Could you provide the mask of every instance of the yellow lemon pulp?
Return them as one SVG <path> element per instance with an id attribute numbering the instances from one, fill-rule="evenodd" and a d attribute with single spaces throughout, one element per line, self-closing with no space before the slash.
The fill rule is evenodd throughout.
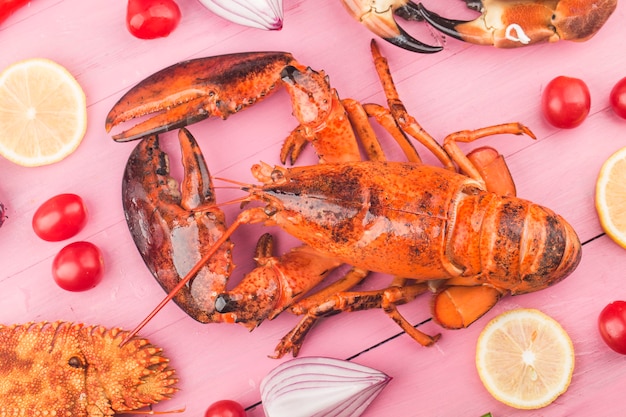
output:
<path id="1" fill-rule="evenodd" d="M 516 309 L 502 314 L 493 319 L 484 329 L 478 339 L 476 357 L 476 364 L 479 376 L 485 387 L 496 399 L 512 407 L 523 409 L 534 409 L 546 406 L 567 390 L 570 383 L 574 367 L 574 349 L 570 338 L 558 322 L 538 310 L 530 309 Z"/>
<path id="2" fill-rule="evenodd" d="M 596 184 L 596 194 L 595 198 L 596 208 L 599 218 L 602 227 L 607 234 L 611 238 L 622 247 L 626 248 L 626 147 L 616 152 L 606 160 L 601 169 Z"/>
<path id="3" fill-rule="evenodd" d="M 86 99 L 83 90 L 76 80 L 65 68 L 54 62 L 46 59 L 36 58 L 18 62 L 5 69 L 0 75 L 0 155 L 20 165 L 27 166 L 37 166 L 49 164 L 62 160 L 76 149 L 84 137 L 87 124 Z"/>

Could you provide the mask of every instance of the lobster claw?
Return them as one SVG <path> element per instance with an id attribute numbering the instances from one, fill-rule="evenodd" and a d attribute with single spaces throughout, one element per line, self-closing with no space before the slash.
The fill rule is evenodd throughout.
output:
<path id="1" fill-rule="evenodd" d="M 374 33 L 389 42 L 397 46 L 410 51 L 422 53 L 434 53 L 442 50 L 442 46 L 433 46 L 425 44 L 413 38 L 398 25 L 394 18 L 394 14 L 402 17 L 408 20 L 424 20 L 419 11 L 416 4 L 409 0 L 341 0 L 348 13 Z"/>
<path id="2" fill-rule="evenodd" d="M 418 11 L 429 24 L 444 34 L 460 40 L 475 44 L 491 45 L 503 48 L 512 48 L 542 42 L 555 42 L 559 40 L 584 41 L 592 37 L 604 24 L 616 8 L 617 0 L 483 0 L 480 9 L 482 15 L 474 20 L 466 21 L 447 19 L 425 8 L 421 3 L 417 5 Z M 475 8 L 477 6 L 468 3 L 468 7 Z"/>
<path id="3" fill-rule="evenodd" d="M 147 267 L 165 291 L 169 293 L 180 283 L 181 279 L 192 270 L 203 256 L 206 249 L 210 247 L 222 236 L 226 228 L 224 214 L 215 205 L 215 197 L 212 182 L 205 161 L 195 140 L 185 128 L 179 132 L 184 178 L 180 185 L 170 175 L 169 157 L 160 147 L 157 135 L 149 135 L 139 142 L 129 157 L 122 180 L 122 199 L 126 220 L 133 239 Z M 216 253 L 174 297 L 174 301 L 188 314 L 200 322 L 220 322 L 220 316 L 215 310 L 215 296 L 224 290 L 232 268 L 231 243 L 227 240 Z"/>
<path id="4" fill-rule="evenodd" d="M 106 128 L 107 132 L 120 123 L 154 113 L 159 113 L 127 130 L 113 136 L 114 140 L 121 142 L 134 140 L 148 135 L 161 133 L 189 125 L 212 116 L 217 116 L 223 119 L 264 98 L 271 94 L 280 80 L 281 69 L 295 61 L 291 54 L 283 52 L 252 52 L 217 56 L 186 61 L 175 64 L 151 75 L 129 90 L 112 108 L 106 118 Z"/>

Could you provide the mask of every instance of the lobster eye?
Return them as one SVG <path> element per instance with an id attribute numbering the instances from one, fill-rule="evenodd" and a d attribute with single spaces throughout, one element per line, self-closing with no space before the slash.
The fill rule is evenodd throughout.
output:
<path id="1" fill-rule="evenodd" d="M 278 169 L 274 169 L 271 174 L 271 178 L 273 182 L 278 182 L 284 179 L 284 172 Z"/>
<path id="2" fill-rule="evenodd" d="M 68 365 L 73 368 L 85 368 L 86 366 L 87 365 L 83 363 L 82 359 L 77 356 L 72 356 L 68 361 Z"/>

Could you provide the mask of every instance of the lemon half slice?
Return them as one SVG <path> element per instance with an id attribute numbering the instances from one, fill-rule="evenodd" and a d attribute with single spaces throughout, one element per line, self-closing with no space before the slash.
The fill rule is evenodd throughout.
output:
<path id="1" fill-rule="evenodd" d="M 523 409 L 534 409 L 546 406 L 567 390 L 570 383 L 574 367 L 574 349 L 570 338 L 558 322 L 538 310 L 530 309 L 516 309 L 502 314 L 493 319 L 485 328 L 479 337 L 477 345 L 476 364 L 479 376 L 487 390 L 498 400 L 512 407 Z"/>
<path id="2" fill-rule="evenodd" d="M 84 92 L 74 77 L 62 66 L 50 60 L 39 58 L 34 58 L 15 63 L 6 68 L 0 75 L 0 155 L 20 165 L 27 166 L 40 166 L 60 161 L 76 149 L 84 137 L 87 124 L 86 100 Z"/>
<path id="3" fill-rule="evenodd" d="M 595 198 L 596 208 L 599 218 L 602 227 L 609 237 L 622 247 L 626 248 L 626 147 L 616 152 L 606 160 L 601 169 L 596 184 L 596 193 Z"/>

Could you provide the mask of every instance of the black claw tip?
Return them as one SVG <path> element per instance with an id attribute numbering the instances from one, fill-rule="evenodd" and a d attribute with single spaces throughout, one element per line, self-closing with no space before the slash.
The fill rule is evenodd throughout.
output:
<path id="1" fill-rule="evenodd" d="M 456 26 L 463 23 L 466 23 L 466 21 L 448 19 L 444 18 L 437 14 L 426 9 L 420 2 L 417 6 L 420 13 L 423 17 L 426 22 L 442 33 L 456 39 L 463 40 L 460 34 L 456 29 Z"/>
<path id="2" fill-rule="evenodd" d="M 413 52 L 424 53 L 433 53 L 440 52 L 443 48 L 442 46 L 438 46 L 428 45 L 421 42 L 415 39 L 406 33 L 403 29 L 398 26 L 398 29 L 400 34 L 396 36 L 388 38 L 383 38 L 387 41 L 397 46 L 402 48 Z"/>

